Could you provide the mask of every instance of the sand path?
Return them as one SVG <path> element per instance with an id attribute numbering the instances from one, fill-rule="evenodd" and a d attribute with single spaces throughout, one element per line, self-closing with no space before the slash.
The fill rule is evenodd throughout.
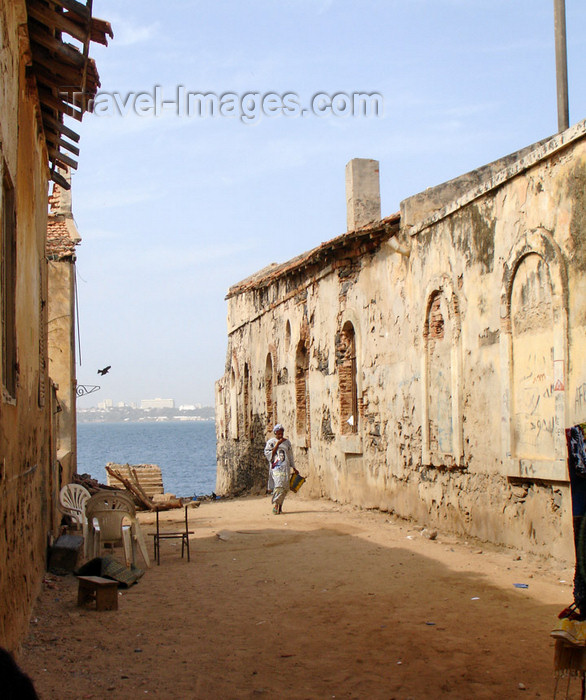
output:
<path id="1" fill-rule="evenodd" d="M 137 585 L 119 594 L 119 611 L 99 612 L 76 607 L 76 579 L 47 577 L 19 663 L 32 677 L 42 700 L 157 697 L 206 699 L 279 698 L 397 698 L 550 698 L 553 694 L 553 640 L 549 637 L 557 612 L 571 601 L 572 570 L 510 550 L 462 540 L 440 532 L 435 540 L 426 539 L 415 525 L 392 519 L 387 514 L 360 510 L 323 500 L 305 500 L 301 494 L 288 496 L 283 516 L 273 516 L 266 496 L 211 502 L 190 510 L 192 562 L 180 559 L 180 540 L 163 541 L 160 566 L 152 566 Z M 181 519 L 182 510 L 164 513 L 164 527 L 173 529 L 172 521 Z M 153 532 L 153 514 L 141 514 L 144 532 Z M 529 588 L 516 588 L 514 583 L 527 583 Z"/>

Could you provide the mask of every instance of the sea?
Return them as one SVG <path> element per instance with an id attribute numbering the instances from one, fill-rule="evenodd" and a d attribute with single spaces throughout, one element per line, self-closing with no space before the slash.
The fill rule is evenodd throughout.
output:
<path id="1" fill-rule="evenodd" d="M 180 497 L 188 497 L 208 495 L 214 491 L 216 480 L 216 437 L 214 420 L 206 421 L 185 421 L 88 423 L 78 422 L 77 429 L 78 453 L 78 474 L 88 473 L 102 484 L 107 484 L 105 465 L 109 462 L 124 464 L 156 464 L 161 468 L 164 490 Z"/>

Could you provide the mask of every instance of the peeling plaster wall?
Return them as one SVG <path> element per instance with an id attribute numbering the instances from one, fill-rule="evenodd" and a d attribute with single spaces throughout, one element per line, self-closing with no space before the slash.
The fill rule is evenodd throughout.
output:
<path id="1" fill-rule="evenodd" d="M 47 219 L 47 158 L 43 139 L 38 127 L 34 91 L 27 83 L 25 71 L 27 46 L 21 26 L 26 23 L 25 2 L 0 2 L 0 22 L 3 50 L 0 54 L 0 70 L 2 74 L 2 100 L 0 104 L 0 168 L 11 177 L 16 196 L 16 335 L 18 370 L 15 397 L 8 398 L 3 390 L 0 399 L 0 645 L 15 651 L 25 632 L 32 604 L 38 592 L 45 567 L 47 540 L 55 515 L 50 504 L 55 487 L 50 431 L 51 397 L 47 374 L 46 337 L 46 270 L 44 249 Z M 0 204 L 4 215 L 5 204 L 3 200 Z"/>
<path id="2" fill-rule="evenodd" d="M 556 137 L 505 161 L 507 171 L 494 174 L 441 210 L 418 222 L 414 206 L 401 234 L 410 240 L 410 256 L 400 255 L 385 241 L 369 255 L 336 250 L 317 273 L 279 278 L 229 297 L 226 375 L 217 383 L 217 416 L 236 411 L 236 423 L 241 424 L 242 378 L 238 368 L 247 363 L 250 385 L 247 395 L 251 417 L 249 435 L 230 436 L 218 421 L 218 492 L 265 486 L 268 466 L 261 452 L 272 423 L 266 412 L 265 367 L 269 351 L 275 366 L 277 415 L 292 442 L 300 471 L 308 476 L 306 492 L 370 508 L 378 508 L 467 535 L 573 560 L 573 545 L 564 428 L 586 419 L 586 277 L 585 249 L 586 126 L 575 127 L 572 138 Z M 339 367 L 336 362 L 336 339 L 348 320 L 355 329 L 359 417 L 355 434 L 342 429 Z M 301 337 L 307 338 L 310 435 L 296 433 L 295 352 Z"/>
<path id="3" fill-rule="evenodd" d="M 56 391 L 60 409 L 56 416 L 56 452 L 63 471 L 62 476 L 62 483 L 71 483 L 73 474 L 77 471 L 76 407 L 75 352 L 75 310 L 74 305 L 75 295 L 74 286 L 75 264 L 73 259 L 67 258 L 57 261 L 48 261 L 48 337 L 49 373 L 52 380 L 56 385 Z"/>

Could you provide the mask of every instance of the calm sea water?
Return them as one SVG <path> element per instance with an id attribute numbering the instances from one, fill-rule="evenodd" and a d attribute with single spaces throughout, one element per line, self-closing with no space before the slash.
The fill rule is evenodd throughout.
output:
<path id="1" fill-rule="evenodd" d="M 215 489 L 216 473 L 216 446 L 215 423 L 211 421 L 191 421 L 187 422 L 93 423 L 78 423 L 78 473 L 88 473 L 102 483 L 107 484 L 105 466 L 108 462 L 136 464 L 156 464 L 161 468 L 164 490 L 178 496 L 209 495 Z"/>

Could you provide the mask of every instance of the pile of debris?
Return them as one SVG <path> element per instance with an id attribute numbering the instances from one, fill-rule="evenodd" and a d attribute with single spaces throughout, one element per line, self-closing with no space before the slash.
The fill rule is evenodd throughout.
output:
<path id="1" fill-rule="evenodd" d="M 160 510 L 166 510 L 183 507 L 183 501 L 172 494 L 163 494 L 162 479 L 160 485 L 160 493 L 148 493 L 143 484 L 139 475 L 142 468 L 142 474 L 148 477 L 152 476 L 143 467 L 152 467 L 157 465 L 141 465 L 131 466 L 127 464 L 121 465 L 110 463 L 105 467 L 111 484 L 113 480 L 122 483 L 126 489 L 133 497 L 138 507 L 148 511 Z"/>
<path id="2" fill-rule="evenodd" d="M 101 490 L 119 490 L 112 486 L 101 484 L 87 472 L 82 474 L 73 474 L 72 479 L 72 483 L 80 484 L 86 488 L 91 495 L 92 495 Z"/>

